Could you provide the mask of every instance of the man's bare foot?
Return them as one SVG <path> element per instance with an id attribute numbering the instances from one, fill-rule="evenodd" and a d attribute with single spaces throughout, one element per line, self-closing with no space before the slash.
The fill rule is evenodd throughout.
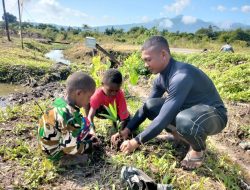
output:
<path id="1" fill-rule="evenodd" d="M 181 167 L 184 169 L 189 170 L 193 170 L 200 167 L 202 165 L 204 157 L 204 153 L 203 151 L 199 152 L 198 152 L 194 150 L 190 147 L 190 149 L 183 160 L 181 162 Z"/>
<path id="2" fill-rule="evenodd" d="M 161 141 L 174 142 L 176 140 L 174 136 L 170 133 L 166 133 L 168 134 L 161 134 L 156 137 L 157 140 Z"/>

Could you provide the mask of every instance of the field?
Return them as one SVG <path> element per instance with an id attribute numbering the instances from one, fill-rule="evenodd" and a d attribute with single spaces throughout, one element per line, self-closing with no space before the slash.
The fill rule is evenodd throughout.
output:
<path id="1" fill-rule="evenodd" d="M 10 101 L 10 105 L 0 110 L 0 133 L 2 137 L 0 141 L 0 189 L 127 189 L 119 182 L 121 166 L 128 165 L 140 168 L 159 183 L 171 183 L 175 189 L 185 190 L 190 189 L 205 190 L 246 189 L 246 183 L 250 184 L 250 153 L 239 146 L 240 142 L 250 142 L 250 136 L 250 58 L 249 54 L 250 50 L 246 49 L 247 53 L 224 54 L 216 52 L 202 53 L 198 52 L 186 54 L 177 52 L 173 52 L 173 57 L 177 60 L 194 64 L 208 74 L 213 81 L 226 104 L 229 112 L 229 122 L 225 130 L 220 134 L 208 139 L 208 147 L 204 164 L 201 168 L 191 171 L 186 171 L 181 168 L 179 163 L 185 155 L 187 149 L 186 145 L 172 144 L 160 139 L 155 139 L 147 143 L 131 155 L 125 155 L 111 147 L 110 138 L 112 129 L 111 122 L 104 120 L 97 120 L 97 133 L 103 144 L 89 156 L 85 163 L 79 165 L 64 167 L 52 163 L 45 158 L 37 148 L 37 121 L 41 114 L 51 102 L 55 96 L 64 94 L 64 80 L 69 73 L 78 70 L 82 70 L 91 74 L 99 85 L 102 72 L 108 68 L 109 62 L 100 52 L 96 57 L 91 58 L 91 51 L 76 43 L 65 48 L 64 54 L 71 62 L 70 71 L 64 74 L 64 78 L 54 78 L 45 83 L 38 78 L 49 76 L 55 72 L 52 62 L 44 57 L 44 53 L 51 49 L 58 48 L 51 45 L 46 45 L 30 40 L 25 47 L 25 51 L 20 50 L 16 42 L 9 44 L 1 42 L 0 59 L 0 82 L 18 82 L 22 76 L 18 76 L 19 66 L 24 67 L 29 75 L 27 81 L 30 77 L 38 81 L 38 86 L 33 88 L 31 92 L 27 92 L 25 96 L 18 94 L 16 99 L 22 98 L 26 100 L 20 104 Z M 133 114 L 140 107 L 147 96 L 154 76 L 149 74 L 144 68 L 144 64 L 140 58 L 139 46 L 131 44 L 110 44 L 103 44 L 109 50 L 123 63 L 119 68 L 126 80 L 123 85 L 128 103 L 129 111 Z M 142 131 L 151 121 L 146 121 L 135 133 Z M 13 72 L 13 67 L 17 68 L 17 72 Z M 48 92 L 44 93 L 45 88 Z"/>

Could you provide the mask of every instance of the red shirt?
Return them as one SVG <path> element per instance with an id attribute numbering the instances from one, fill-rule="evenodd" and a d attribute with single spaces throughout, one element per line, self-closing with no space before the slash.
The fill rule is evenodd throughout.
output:
<path id="1" fill-rule="evenodd" d="M 109 104 L 113 104 L 115 100 L 116 101 L 117 109 L 119 118 L 122 120 L 124 120 L 128 118 L 129 117 L 129 113 L 127 109 L 127 106 L 124 94 L 125 93 L 121 90 L 119 90 L 116 95 L 117 96 L 107 96 L 100 87 L 99 89 L 97 89 L 93 95 L 90 100 L 90 105 L 93 109 L 97 109 L 102 105 L 109 106 Z"/>

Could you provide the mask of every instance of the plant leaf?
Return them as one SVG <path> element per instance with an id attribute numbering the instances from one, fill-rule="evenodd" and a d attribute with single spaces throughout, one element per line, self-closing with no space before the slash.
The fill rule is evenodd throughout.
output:
<path id="1" fill-rule="evenodd" d="M 106 118 L 112 120 L 110 121 L 116 122 L 116 119 L 113 117 L 109 115 L 105 114 L 98 114 Z"/>
<path id="2" fill-rule="evenodd" d="M 117 112 L 115 107 L 116 105 L 109 104 L 109 108 L 113 116 L 117 119 Z M 114 102 L 115 104 L 115 101 Z"/>
<path id="3" fill-rule="evenodd" d="M 105 108 L 109 115 L 109 116 L 114 117 L 112 112 L 109 107 L 108 107 L 104 105 Z"/>

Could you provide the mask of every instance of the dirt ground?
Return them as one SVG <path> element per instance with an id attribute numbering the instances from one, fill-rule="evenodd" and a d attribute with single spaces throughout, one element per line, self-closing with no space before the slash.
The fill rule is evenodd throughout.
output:
<path id="1" fill-rule="evenodd" d="M 237 103 L 227 102 L 226 104 L 228 111 L 229 119 L 227 127 L 223 131 L 223 132 L 208 139 L 215 148 L 216 148 L 218 152 L 225 154 L 242 168 L 244 172 L 245 180 L 250 185 L 250 157 L 249 150 L 243 150 L 239 145 L 241 142 L 250 141 L 249 129 L 250 123 L 250 103 Z M 100 184 L 108 184 L 110 179 L 115 180 L 119 179 L 119 168 L 115 168 L 110 162 L 101 158 L 108 157 L 113 152 L 107 142 L 99 149 L 98 153 L 90 156 L 90 163 L 66 168 L 67 171 L 67 175 L 62 171 L 59 178 L 54 183 L 42 186 L 45 189 L 49 189 L 52 185 L 56 189 L 60 189 L 66 187 L 70 189 L 81 189 L 83 186 L 88 187 L 97 181 Z M 52 98 L 63 95 L 64 84 L 53 82 L 45 85 L 36 87 L 27 93 L 12 94 L 7 100 L 11 104 L 22 104 L 34 100 Z M 28 130 L 21 131 L 18 135 L 13 132 L 13 128 L 18 122 L 22 122 L 28 125 L 32 123 L 32 119 L 28 117 L 23 119 L 14 118 L 8 122 L 0 124 L 0 130 L 4 130 L 5 137 L 11 139 L 8 143 L 8 147 L 14 148 L 19 146 L 18 139 L 22 139 L 29 143 L 35 149 L 36 145 L 36 136 L 34 135 L 34 131 Z M 25 171 L 13 160 L 4 160 L 0 155 L 0 185 L 4 184 L 3 187 L 10 189 L 15 188 L 15 184 L 20 184 L 21 182 L 20 174 Z M 141 82 L 138 86 L 129 86 L 130 91 L 132 96 L 136 96 L 144 99 L 148 96 L 151 85 Z M 6 143 L 5 138 L 0 138 L 0 144 Z M 242 130 L 242 126 L 248 126 L 248 130 Z M 102 188 L 106 189 L 111 188 L 104 185 Z M 111 183 L 119 184 L 118 180 Z M 84 176 L 88 180 L 82 180 Z M 1 98 L 2 100 L 6 100 L 5 98 Z"/>

